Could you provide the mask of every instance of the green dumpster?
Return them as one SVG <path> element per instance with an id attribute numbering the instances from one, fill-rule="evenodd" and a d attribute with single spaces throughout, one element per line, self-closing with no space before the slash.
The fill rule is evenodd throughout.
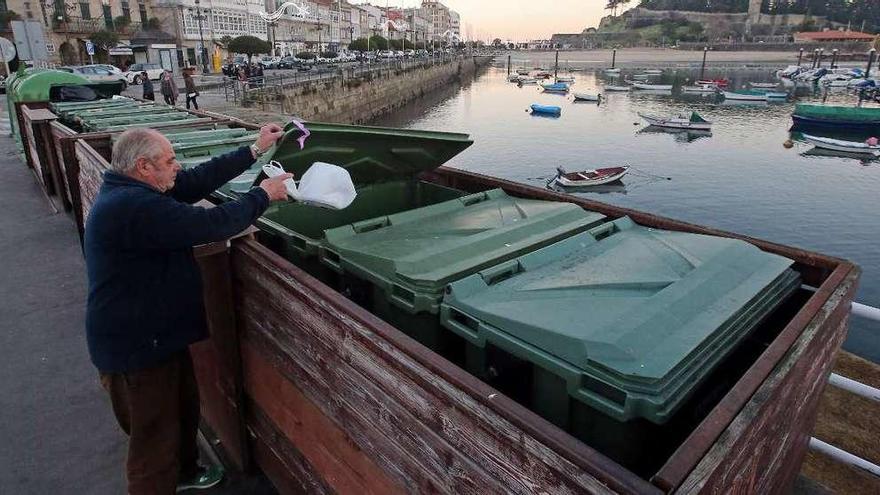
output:
<path id="1" fill-rule="evenodd" d="M 293 126 L 288 126 L 284 137 L 253 169 L 217 192 L 222 199 L 233 198 L 237 192 L 247 191 L 260 177 L 260 163 L 275 159 L 298 178 L 316 161 L 340 165 L 348 170 L 357 189 L 357 199 L 345 210 L 324 209 L 293 202 L 272 205 L 257 222 L 262 241 L 283 256 L 326 281 L 335 277 L 333 272 L 323 269 L 316 255 L 324 242 L 324 230 L 441 202 L 462 196 L 461 191 L 419 180 L 418 174 L 438 167 L 471 145 L 472 141 L 464 134 L 316 123 L 307 123 L 311 135 L 302 151 L 296 139 L 301 135 Z"/>
<path id="2" fill-rule="evenodd" d="M 799 287 L 799 276 L 791 268 L 792 260 L 764 252 L 745 242 L 726 238 L 643 228 L 625 217 L 450 284 L 440 309 L 442 325 L 468 342 L 466 368 L 484 380 L 517 383 L 513 394 L 541 415 L 637 472 L 650 472 L 666 456 L 656 454 L 668 446 L 662 441 L 675 427 L 674 414 L 759 324 Z"/>
<path id="3" fill-rule="evenodd" d="M 66 85 L 88 85 L 89 81 L 78 75 L 62 71 L 46 69 L 26 69 L 24 73 L 16 75 L 7 88 L 8 107 L 12 132 L 21 148 L 22 144 L 21 137 L 18 127 L 16 103 L 37 102 L 48 102 L 50 97 L 50 91 L 53 86 Z"/>

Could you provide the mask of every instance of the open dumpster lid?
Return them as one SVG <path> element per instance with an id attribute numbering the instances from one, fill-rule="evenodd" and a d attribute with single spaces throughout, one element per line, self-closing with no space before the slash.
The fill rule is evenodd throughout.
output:
<path id="1" fill-rule="evenodd" d="M 270 150 L 262 161 L 278 160 L 286 171 L 294 173 L 299 178 L 314 162 L 326 162 L 346 168 L 356 186 L 410 177 L 439 167 L 474 143 L 467 134 L 308 122 L 306 126 L 311 133 L 302 151 L 296 139 L 302 134 L 292 123 L 285 127 L 285 134 L 274 148 Z"/>
<path id="2" fill-rule="evenodd" d="M 798 276 L 791 268 L 792 260 L 764 252 L 742 240 L 642 228 L 625 217 L 450 284 L 440 312 L 443 324 L 479 347 L 489 342 L 564 377 L 570 395 L 622 421 L 640 417 L 662 424 L 709 373 L 768 314 L 798 286 Z"/>

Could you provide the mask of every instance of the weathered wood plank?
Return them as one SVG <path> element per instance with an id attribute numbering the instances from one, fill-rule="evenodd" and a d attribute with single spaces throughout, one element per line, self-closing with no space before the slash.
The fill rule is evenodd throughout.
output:
<path id="1" fill-rule="evenodd" d="M 410 490 L 422 491 L 427 480 L 440 492 L 506 493 L 609 493 L 609 483 L 626 492 L 657 492 L 654 488 L 582 444 L 580 454 L 591 457 L 592 467 L 608 479 L 603 482 L 518 428 L 496 412 L 494 408 L 518 409 L 518 413 L 565 435 L 556 428 L 424 348 L 380 320 L 362 310 L 259 245 L 243 243 L 233 257 L 242 335 L 249 343 L 261 338 L 269 343 L 262 347 L 285 354 L 273 363 L 348 434 L 389 472 L 396 472 Z M 415 348 L 424 360 L 432 362 L 431 370 L 407 352 Z M 617 471 L 613 475 L 596 467 L 604 463 Z M 455 375 L 458 383 L 449 383 L 443 375 Z M 467 391 L 459 387 L 461 381 L 469 384 Z"/>
<path id="2" fill-rule="evenodd" d="M 816 317 L 812 319 L 770 375 L 761 385 L 752 398 L 733 420 L 677 491 L 681 493 L 718 493 L 734 486 L 744 493 L 786 493 L 797 476 L 815 420 L 818 403 L 828 378 L 835 354 L 845 338 L 850 306 L 855 290 L 859 271 L 855 267 L 833 292 Z"/>
<path id="3" fill-rule="evenodd" d="M 294 448 L 301 453 L 306 463 L 312 467 L 311 472 L 325 474 L 321 482 L 332 490 L 341 493 L 361 493 L 381 495 L 390 495 L 404 492 L 401 486 L 391 479 L 362 451 L 354 445 L 346 434 L 331 421 L 288 380 L 265 359 L 262 347 L 246 343 L 242 348 L 246 372 L 246 388 L 254 404 L 257 415 L 264 415 Z"/>
<path id="4" fill-rule="evenodd" d="M 247 421 L 249 425 L 249 439 L 255 462 L 269 478 L 279 492 L 285 495 L 301 494 L 320 495 L 336 493 L 318 476 L 317 472 L 304 456 L 288 440 L 284 433 L 279 431 L 259 408 L 257 404 L 250 402 L 247 408 Z M 320 440 L 317 446 L 324 442 Z"/>
<path id="5" fill-rule="evenodd" d="M 83 140 L 76 140 L 75 151 L 79 167 L 79 177 L 78 177 L 82 210 L 81 215 L 83 222 L 87 221 L 89 212 L 103 182 L 102 173 L 110 167 L 107 161 Z"/>

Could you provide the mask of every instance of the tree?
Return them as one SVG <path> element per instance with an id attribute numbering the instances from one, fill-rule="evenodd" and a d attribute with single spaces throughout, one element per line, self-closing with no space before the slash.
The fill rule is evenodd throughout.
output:
<path id="1" fill-rule="evenodd" d="M 503 47 L 503 43 L 501 39 L 499 38 L 495 38 L 492 42 L 492 46 L 496 48 Z"/>
<path id="2" fill-rule="evenodd" d="M 125 30 L 131 23 L 130 17 L 120 15 L 114 18 L 113 23 L 114 28 L 117 32 L 121 32 Z"/>
<path id="3" fill-rule="evenodd" d="M 234 38 L 232 36 L 228 35 L 224 35 L 224 36 L 219 39 L 220 40 L 215 40 L 215 44 L 219 45 L 221 48 L 228 49 L 230 44 Z"/>
<path id="4" fill-rule="evenodd" d="M 369 44 L 370 50 L 387 50 L 389 45 L 387 39 L 381 36 L 374 35 L 369 38 Z"/>
<path id="5" fill-rule="evenodd" d="M 348 49 L 354 51 L 367 51 L 367 38 L 359 38 L 349 43 Z"/>
<path id="6" fill-rule="evenodd" d="M 161 22 L 157 17 L 152 17 L 147 20 L 143 25 L 143 29 L 148 30 L 161 30 Z"/>
<path id="7" fill-rule="evenodd" d="M 246 54 L 248 57 L 248 64 L 254 54 L 268 53 L 271 49 L 271 44 L 256 37 L 248 35 L 238 36 L 230 41 L 227 47 L 228 50 L 235 53 Z"/>
<path id="8" fill-rule="evenodd" d="M 115 32 L 104 29 L 96 32 L 91 35 L 90 40 L 96 49 L 99 60 L 105 59 L 109 53 L 109 49 L 116 47 L 119 41 L 119 35 Z"/>

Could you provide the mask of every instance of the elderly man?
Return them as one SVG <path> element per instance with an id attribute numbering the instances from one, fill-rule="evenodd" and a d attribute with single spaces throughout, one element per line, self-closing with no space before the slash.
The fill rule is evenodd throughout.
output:
<path id="1" fill-rule="evenodd" d="M 132 129 L 121 134 L 114 145 L 111 166 L 90 213 L 85 232 L 84 248 L 89 280 L 89 290 L 86 322 L 89 351 L 104 388 L 108 392 L 117 421 L 129 438 L 127 468 L 128 494 L 171 494 L 183 489 L 211 487 L 223 478 L 219 468 L 199 468 L 196 438 L 199 416 L 199 398 L 188 346 L 207 337 L 200 273 L 191 248 L 196 245 L 229 238 L 252 224 L 272 201 L 287 198 L 283 182 L 290 174 L 266 180 L 236 200 L 209 209 L 191 205 L 243 172 L 284 134 L 280 126 L 272 124 L 262 127 L 255 144 L 211 160 L 191 170 L 182 171 L 169 140 L 153 129 Z"/>

